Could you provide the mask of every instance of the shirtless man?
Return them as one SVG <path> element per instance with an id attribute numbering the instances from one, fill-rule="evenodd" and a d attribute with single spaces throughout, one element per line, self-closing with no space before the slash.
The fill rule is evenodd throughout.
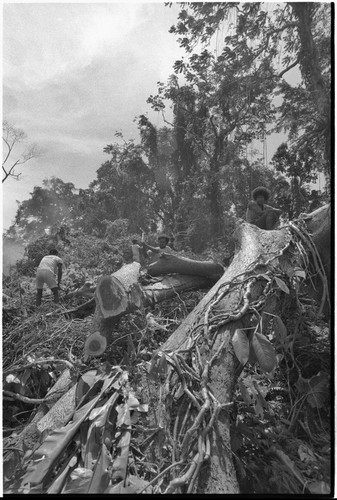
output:
<path id="1" fill-rule="evenodd" d="M 255 225 L 261 229 L 270 230 L 275 229 L 279 219 L 279 215 L 283 212 L 276 208 L 270 206 L 266 204 L 270 196 L 269 190 L 264 187 L 260 186 L 253 190 L 252 194 L 253 200 L 249 202 L 247 209 L 246 215 L 246 219 L 248 223 Z"/>

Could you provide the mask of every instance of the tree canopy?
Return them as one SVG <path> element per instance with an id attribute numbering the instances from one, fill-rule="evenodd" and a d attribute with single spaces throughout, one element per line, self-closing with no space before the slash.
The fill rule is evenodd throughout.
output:
<path id="1" fill-rule="evenodd" d="M 24 151 L 19 154 L 16 150 L 18 144 L 24 142 L 26 138 L 24 131 L 11 125 L 7 120 L 4 119 L 2 129 L 3 133 L 2 137 L 3 141 L 3 158 L 2 167 L 3 173 L 2 184 L 8 179 L 11 178 L 19 179 L 21 172 L 17 173 L 17 167 L 40 155 L 41 151 L 36 144 L 32 144 L 26 147 Z"/>
<path id="2" fill-rule="evenodd" d="M 166 126 L 156 128 L 145 114 L 136 117 L 139 136 L 135 139 L 126 139 L 121 132 L 116 133 L 113 141 L 102 148 L 109 158 L 98 168 L 96 177 L 85 190 L 59 179 L 45 180 L 42 187 L 36 186 L 29 199 L 19 205 L 15 225 L 29 237 L 37 236 L 57 222 L 66 221 L 72 226 L 102 237 L 106 234 L 107 224 L 115 220 L 128 220 L 129 233 L 138 233 L 140 227 L 151 233 L 161 229 L 176 234 L 176 242 L 200 252 L 211 245 L 230 245 L 230 236 L 236 218 L 244 217 L 252 189 L 261 183 L 269 188 L 273 199 L 283 211 L 284 219 L 291 218 L 326 201 L 329 190 L 331 138 L 331 6 L 327 4 L 305 3 L 282 3 L 278 4 L 221 2 L 217 3 L 182 3 L 176 24 L 170 30 L 185 50 L 185 56 L 174 64 L 173 73 L 166 83 L 158 82 L 157 94 L 149 96 L 148 102 L 154 110 L 162 114 Z M 264 141 L 266 136 L 283 131 L 288 139 L 278 148 L 268 166 L 259 154 L 247 154 L 257 141 Z M 326 192 L 319 192 L 313 185 L 321 171 L 326 175 Z M 298 71 L 289 78 L 295 67 Z"/>
<path id="3" fill-rule="evenodd" d="M 146 100 L 152 109 L 162 114 L 165 126 L 155 127 L 145 112 L 136 117 L 138 137 L 128 139 L 120 131 L 102 148 L 107 157 L 86 189 L 56 177 L 43 180 L 18 207 L 15 222 L 8 232 L 9 251 L 14 251 L 15 238 L 24 240 L 25 258 L 17 263 L 14 276 L 5 276 L 4 391 L 6 406 L 5 473 L 7 493 L 27 492 L 172 493 L 177 489 L 182 493 L 296 493 L 329 494 L 330 490 L 330 340 L 329 333 L 331 257 L 331 209 L 329 205 L 331 130 L 331 5 L 314 3 L 181 3 L 176 25 L 170 29 L 186 52 L 166 83 L 158 82 L 157 92 Z M 61 302 L 51 312 L 48 300 L 36 309 L 32 304 L 36 266 L 51 246 L 61 249 L 65 272 Z M 282 228 L 266 232 L 251 224 L 240 224 L 254 188 L 263 185 L 271 191 L 270 203 L 282 210 Z M 153 264 L 134 261 L 130 242 L 144 232 L 151 246 L 160 230 L 174 236 L 179 255 L 164 255 Z M 281 131 L 285 138 L 268 163 L 253 147 Z M 28 419 L 24 404 L 39 405 L 18 437 L 13 426 Z M 325 173 L 327 187 L 321 193 L 314 184 L 321 173 Z M 202 292 L 199 278 L 206 277 L 210 290 Z M 62 393 L 62 405 L 54 399 L 53 392 Z M 61 375 L 59 366 L 72 367 Z M 208 276 L 210 266 L 218 272 Z"/>

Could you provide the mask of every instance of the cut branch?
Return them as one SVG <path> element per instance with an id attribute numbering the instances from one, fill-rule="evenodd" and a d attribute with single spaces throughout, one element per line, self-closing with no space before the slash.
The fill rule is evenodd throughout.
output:
<path id="1" fill-rule="evenodd" d="M 284 74 L 299 64 L 300 60 L 298 59 L 296 59 L 293 63 L 279 73 L 278 76 L 279 77 L 281 78 Z"/>

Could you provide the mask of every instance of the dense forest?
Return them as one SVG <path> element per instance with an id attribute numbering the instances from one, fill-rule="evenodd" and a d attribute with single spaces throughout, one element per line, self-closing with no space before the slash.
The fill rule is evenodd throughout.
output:
<path id="1" fill-rule="evenodd" d="M 280 230 L 331 202 L 331 3 L 287 3 L 219 3 L 182 3 L 176 24 L 170 30 L 185 51 L 184 59 L 177 61 L 167 82 L 158 82 L 157 93 L 149 96 L 142 115 L 136 117 L 138 137 L 126 138 L 118 131 L 110 144 L 101 146 L 107 158 L 85 190 L 54 176 L 45 179 L 18 207 L 14 222 L 3 236 L 4 251 L 22 247 L 25 253 L 3 276 L 4 449 L 7 492 L 54 492 L 75 493 L 186 492 L 313 493 L 330 493 L 330 408 L 329 393 L 330 359 L 329 313 L 321 309 L 320 298 L 310 296 L 307 288 L 292 287 L 294 277 L 315 280 L 309 272 L 309 250 L 297 245 L 307 267 L 297 264 L 290 278 L 272 268 L 278 292 L 286 296 L 279 311 L 260 316 L 265 326 L 253 337 L 261 342 L 260 369 L 250 357 L 243 378 L 235 372 L 230 440 L 236 480 L 206 482 L 200 442 L 218 417 L 220 432 L 225 420 L 215 410 L 208 422 L 200 410 L 204 385 L 196 389 L 192 361 L 180 361 L 179 369 L 186 368 L 184 384 L 191 384 L 187 415 L 204 418 L 198 438 L 190 448 L 191 456 L 198 451 L 200 464 L 188 474 L 189 455 L 171 450 L 172 437 L 146 434 L 146 406 L 135 389 L 131 419 L 121 415 L 122 403 L 104 418 L 104 439 L 114 426 L 113 411 L 117 411 L 120 429 L 129 429 L 126 459 L 117 441 L 111 483 L 103 471 L 108 459 L 95 449 L 93 434 L 85 422 L 86 443 L 75 441 L 52 458 L 51 442 L 43 448 L 51 465 L 44 477 L 29 489 L 38 475 L 29 460 L 49 433 L 22 436 L 40 412 L 45 397 L 67 367 L 74 384 L 90 368 L 79 390 L 85 401 L 85 383 L 93 388 L 103 373 L 108 381 L 126 370 L 133 388 L 146 365 L 151 363 L 152 384 L 164 391 L 167 363 L 157 353 L 205 296 L 205 285 L 154 305 L 150 309 L 162 326 L 151 330 L 145 311 L 130 313 L 113 326 L 113 337 L 103 355 L 83 363 L 83 343 L 91 331 L 93 291 L 101 276 L 112 275 L 132 262 L 131 241 L 143 233 L 148 244 L 155 244 L 158 231 L 175 237 L 175 248 L 181 256 L 198 261 L 212 261 L 228 269 L 237 262 L 237 226 L 243 221 L 253 188 L 263 185 L 270 190 L 272 205 L 282 210 Z M 65 266 L 58 308 L 52 303 L 47 291 L 41 308 L 35 307 L 35 271 L 41 259 L 53 247 L 57 248 Z M 252 152 L 252 146 L 279 132 L 286 137 L 267 166 L 261 154 Z M 178 432 L 184 450 L 182 408 L 174 410 L 166 392 L 167 400 L 160 399 L 164 414 L 171 417 L 174 437 Z M 88 462 L 75 469 L 74 448 L 86 446 L 96 464 L 90 476 Z M 232 334 L 235 355 L 243 365 L 243 337 L 238 326 Z M 158 129 L 145 114 L 148 106 L 162 115 L 165 125 Z M 76 314 L 89 299 L 91 310 Z M 274 358 L 267 367 L 263 364 L 264 355 Z M 318 176 L 324 177 L 323 188 L 317 189 Z M 64 471 L 74 471 L 68 483 Z M 269 345 L 261 340 L 262 329 Z M 7 174 L 4 189 L 12 176 Z M 145 270 L 142 285 L 147 286 Z"/>

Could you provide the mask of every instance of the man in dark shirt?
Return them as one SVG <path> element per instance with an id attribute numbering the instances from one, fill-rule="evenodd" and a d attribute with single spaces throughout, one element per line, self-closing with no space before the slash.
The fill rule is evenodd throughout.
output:
<path id="1" fill-rule="evenodd" d="M 170 239 L 166 234 L 160 234 L 157 239 L 158 241 L 159 246 L 158 247 L 154 247 L 147 244 L 147 243 L 143 242 L 143 247 L 147 253 L 147 255 L 151 262 L 157 261 L 160 256 L 161 253 L 168 253 L 170 254 L 175 253 L 172 249 L 168 244 Z"/>
<path id="2" fill-rule="evenodd" d="M 253 190 L 252 195 L 253 200 L 249 202 L 247 209 L 246 216 L 247 222 L 255 225 L 261 229 L 270 230 L 275 229 L 279 219 L 279 215 L 283 212 L 276 208 L 270 206 L 266 204 L 270 196 L 270 192 L 267 188 L 260 186 Z"/>

